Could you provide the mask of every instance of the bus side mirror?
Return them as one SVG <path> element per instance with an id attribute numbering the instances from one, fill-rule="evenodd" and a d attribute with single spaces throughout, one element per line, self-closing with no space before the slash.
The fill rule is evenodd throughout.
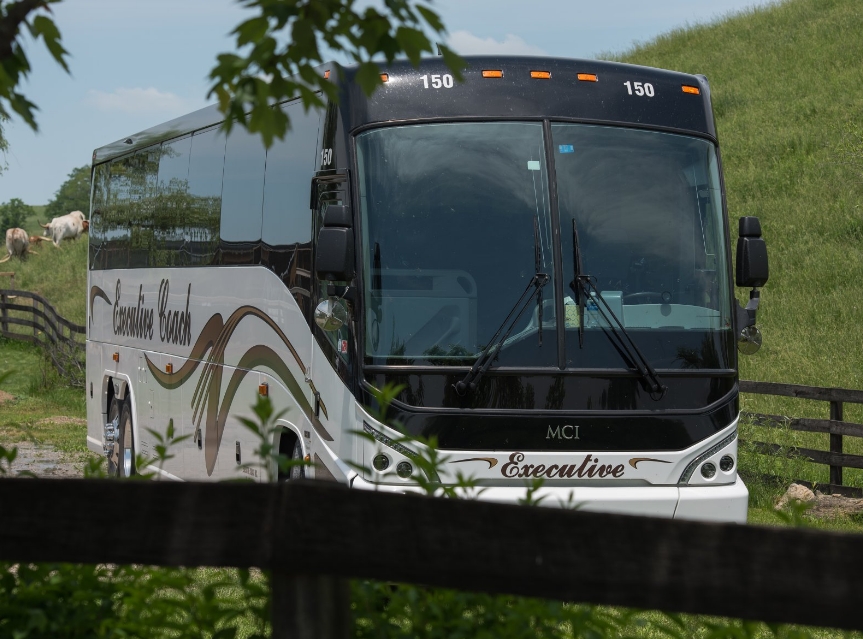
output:
<path id="1" fill-rule="evenodd" d="M 351 281 L 355 275 L 354 252 L 354 241 L 350 208 L 343 205 L 330 205 L 326 210 L 323 225 L 319 232 L 316 250 L 316 271 L 320 280 L 341 281 Z"/>
<path id="2" fill-rule="evenodd" d="M 760 223 L 757 217 L 742 217 L 739 221 L 739 235 L 736 254 L 736 285 L 742 287 L 762 287 L 768 281 L 769 273 L 768 256 L 765 242 L 762 237 Z"/>
<path id="3" fill-rule="evenodd" d="M 760 223 L 757 217 L 742 217 L 739 221 L 739 235 L 736 254 L 736 285 L 743 287 L 751 287 L 749 304 L 744 308 L 737 304 L 738 349 L 745 354 L 752 354 L 761 347 L 761 335 L 756 326 L 756 314 L 760 300 L 760 294 L 757 288 L 763 286 L 769 279 L 769 268 L 766 244 L 762 237 Z"/>

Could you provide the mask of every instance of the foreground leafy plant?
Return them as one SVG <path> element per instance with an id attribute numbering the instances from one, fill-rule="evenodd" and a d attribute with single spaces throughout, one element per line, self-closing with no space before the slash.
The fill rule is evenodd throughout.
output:
<path id="1" fill-rule="evenodd" d="M 267 637 L 268 588 L 265 581 L 244 570 L 209 571 L 182 569 L 153 569 L 148 567 L 62 564 L 0 564 L 0 638 L 83 637 L 207 637 L 229 639 L 237 636 L 241 625 L 245 627 L 244 637 Z"/>

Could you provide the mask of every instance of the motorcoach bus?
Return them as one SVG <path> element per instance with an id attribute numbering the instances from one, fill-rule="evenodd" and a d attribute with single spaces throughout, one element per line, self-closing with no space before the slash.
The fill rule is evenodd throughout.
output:
<path id="1" fill-rule="evenodd" d="M 745 522 L 748 492 L 737 473 L 738 350 L 753 351 L 761 341 L 754 322 L 759 289 L 767 280 L 767 254 L 757 218 L 740 219 L 735 283 L 752 289 L 745 309 L 734 298 L 730 234 L 716 130 L 706 77 L 610 62 L 524 57 L 473 57 L 459 83 L 439 58 L 385 67 L 382 86 L 368 98 L 352 79 L 356 69 L 325 66 L 341 97 L 320 113 L 294 101 L 273 106 L 290 114 L 292 130 L 269 148 L 239 126 L 226 136 L 213 106 L 99 148 L 93 153 L 87 348 L 88 445 L 107 456 L 112 473 L 134 474 L 137 453 L 149 457 L 173 425 L 172 457 L 155 469 L 169 479 L 263 478 L 254 435 L 240 424 L 260 393 L 285 411 L 274 437 L 278 451 L 309 464 L 287 476 L 331 480 L 359 489 L 407 492 L 416 489 L 418 443 L 404 442 L 401 433 L 435 439 L 445 459 L 433 481 L 451 485 L 459 474 L 475 478 L 484 499 L 516 503 L 538 478 L 544 504 L 576 503 L 583 509 Z M 403 385 L 384 422 L 375 418 L 373 391 L 389 384 Z"/>

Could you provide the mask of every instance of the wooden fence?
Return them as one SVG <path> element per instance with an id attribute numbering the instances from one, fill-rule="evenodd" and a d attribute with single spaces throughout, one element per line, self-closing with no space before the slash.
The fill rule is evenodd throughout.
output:
<path id="1" fill-rule="evenodd" d="M 843 485 L 843 468 L 863 468 L 863 456 L 843 453 L 843 436 L 863 437 L 863 424 L 852 423 L 843 421 L 844 403 L 863 404 L 863 391 L 837 388 L 827 388 L 777 383 L 748 381 L 740 380 L 740 392 L 768 395 L 773 395 L 829 402 L 829 419 L 792 418 L 778 415 L 743 412 L 742 417 L 751 419 L 755 424 L 775 428 L 787 428 L 795 431 L 829 433 L 830 439 L 828 451 L 780 446 L 761 442 L 753 442 L 757 451 L 766 454 L 782 453 L 792 455 L 798 455 L 807 461 L 828 465 L 830 469 L 829 484 L 819 484 L 818 488 L 823 491 L 857 497 L 863 496 L 862 488 Z"/>
<path id="2" fill-rule="evenodd" d="M 83 387 L 84 383 L 86 327 L 75 324 L 62 317 L 46 299 L 37 294 L 28 291 L 11 289 L 0 289 L 0 335 L 13 339 L 28 341 L 42 346 L 61 375 L 73 385 Z"/>
<path id="3" fill-rule="evenodd" d="M 192 566 L 256 567 L 271 570 L 273 637 L 346 638 L 351 627 L 347 577 L 570 601 L 863 630 L 863 616 L 859 612 L 863 536 L 836 532 L 683 521 L 350 490 L 340 485 L 320 481 L 273 484 L 144 482 L 98 480 L 0 479 L 0 560 L 19 562 L 65 562 Z"/>

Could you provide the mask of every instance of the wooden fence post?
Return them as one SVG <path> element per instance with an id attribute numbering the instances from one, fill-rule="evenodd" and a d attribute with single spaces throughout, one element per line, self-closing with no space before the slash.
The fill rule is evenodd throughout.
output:
<path id="1" fill-rule="evenodd" d="M 271 574 L 271 618 L 273 639 L 348 639 L 350 632 L 350 600 L 349 583 L 347 579 L 322 575 L 304 575 L 288 574 L 274 570 Z"/>
<path id="2" fill-rule="evenodd" d="M 0 328 L 4 333 L 8 332 L 8 312 L 6 307 L 7 299 L 7 295 L 4 293 L 0 293 Z"/>
<path id="3" fill-rule="evenodd" d="M 830 401 L 830 420 L 835 421 L 843 421 L 843 403 L 839 401 Z M 830 453 L 843 454 L 843 435 L 830 433 Z M 842 466 L 838 466 L 830 465 L 830 483 L 841 486 L 843 482 L 843 470 Z"/>
<path id="4" fill-rule="evenodd" d="M 33 317 L 33 332 L 34 342 L 38 343 L 37 317 L 35 312 L 37 309 L 38 300 L 34 299 L 32 301 L 32 306 L 34 310 Z"/>

